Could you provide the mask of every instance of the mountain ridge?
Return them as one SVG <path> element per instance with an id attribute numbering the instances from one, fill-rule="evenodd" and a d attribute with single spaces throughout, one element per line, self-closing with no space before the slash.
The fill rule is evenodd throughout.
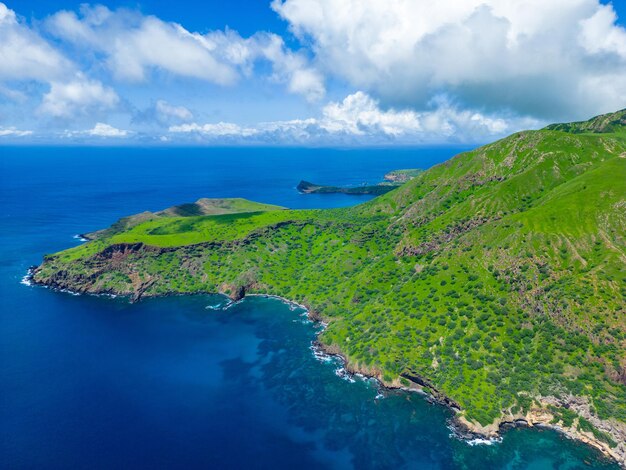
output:
<path id="1" fill-rule="evenodd" d="M 610 113 L 596 116 L 586 121 L 582 121 L 569 123 L 553 124 L 546 127 L 543 129 L 550 130 L 558 130 L 566 132 L 575 133 L 589 132 L 598 133 L 608 133 L 623 129 L 626 124 L 626 108 L 612 113 Z"/>

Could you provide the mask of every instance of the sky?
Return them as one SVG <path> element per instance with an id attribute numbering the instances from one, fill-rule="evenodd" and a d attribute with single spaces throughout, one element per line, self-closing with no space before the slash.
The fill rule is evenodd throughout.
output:
<path id="1" fill-rule="evenodd" d="M 252 0 L 208 1 L 116 0 L 90 4 L 67 0 L 0 1 L 0 144 L 75 144 L 174 145 L 180 144 L 333 146 L 474 144 L 491 141 L 522 129 L 540 128 L 548 123 L 580 120 L 626 107 L 626 0 L 455 0 Z"/>

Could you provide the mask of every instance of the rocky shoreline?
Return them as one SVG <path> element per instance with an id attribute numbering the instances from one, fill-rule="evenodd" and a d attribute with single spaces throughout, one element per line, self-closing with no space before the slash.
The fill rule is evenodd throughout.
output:
<path id="1" fill-rule="evenodd" d="M 345 370 L 348 374 L 359 376 L 376 380 L 380 387 L 389 390 L 402 390 L 408 392 L 417 392 L 424 396 L 429 402 L 447 407 L 456 414 L 451 423 L 451 429 L 456 437 L 465 441 L 485 441 L 490 442 L 499 441 L 506 430 L 519 427 L 533 427 L 549 429 L 559 432 L 569 438 L 586 444 L 598 450 L 606 457 L 615 461 L 621 466 L 626 468 L 626 426 L 615 430 L 621 439 L 618 443 L 617 447 L 613 448 L 603 441 L 595 437 L 592 433 L 579 430 L 574 426 L 564 427 L 554 423 L 554 416 L 547 408 L 550 404 L 572 409 L 579 399 L 572 397 L 565 401 L 550 397 L 543 398 L 539 401 L 546 407 L 532 407 L 527 414 L 521 414 L 505 416 L 488 426 L 484 426 L 468 421 L 461 415 L 462 409 L 459 404 L 439 391 L 426 379 L 422 377 L 405 373 L 401 376 L 410 381 L 412 385 L 408 387 L 400 383 L 400 377 L 391 382 L 385 381 L 380 371 L 361 368 L 354 366 L 338 347 L 334 345 L 329 346 L 317 340 L 312 345 L 313 352 L 320 351 L 320 357 L 327 356 L 339 359 Z M 324 326 L 328 324 L 324 317 L 313 311 L 307 306 L 276 295 L 258 294 L 248 294 L 252 296 L 257 296 L 276 299 L 288 304 L 305 310 L 309 319 Z M 614 424 L 619 427 L 619 422 Z"/>
<path id="2" fill-rule="evenodd" d="M 478 440 L 497 441 L 507 429 L 518 427 L 539 427 L 555 430 L 570 438 L 591 446 L 600 451 L 606 457 L 616 461 L 621 466 L 626 468 L 626 425 L 616 421 L 603 426 L 604 422 L 596 418 L 592 423 L 616 439 L 617 445 L 613 448 L 590 432 L 586 432 L 573 425 L 566 427 L 554 422 L 555 417 L 547 406 L 556 406 L 568 409 L 574 409 L 578 414 L 587 404 L 578 397 L 570 397 L 563 399 L 552 397 L 543 397 L 539 399 L 541 407 L 533 406 L 526 414 L 504 415 L 489 425 L 485 426 L 469 421 L 461 414 L 462 409 L 458 403 L 435 388 L 426 378 L 410 373 L 405 373 L 391 382 L 385 381 L 380 370 L 368 369 L 354 365 L 349 360 L 336 345 L 327 345 L 317 340 L 312 345 L 314 353 L 339 359 L 348 374 L 375 379 L 382 388 L 390 390 L 399 390 L 421 393 L 429 402 L 445 406 L 456 413 L 450 425 L 454 435 L 461 439 L 469 442 Z M 305 310 L 308 319 L 325 327 L 328 323 L 325 318 L 307 306 L 277 295 L 258 293 L 248 293 L 246 287 L 236 290 L 217 292 L 228 297 L 234 302 L 240 301 L 247 296 L 253 296 L 276 299 L 288 305 Z M 74 295 L 85 294 L 99 296 L 126 297 L 132 302 L 137 302 L 143 297 L 111 292 L 83 292 L 52 283 L 38 281 L 33 277 L 38 267 L 32 266 L 22 280 L 24 284 L 42 286 Z M 216 294 L 216 292 L 195 292 L 190 294 L 169 293 L 161 295 L 149 295 L 145 297 L 163 297 L 181 295 Z M 402 377 L 411 383 L 408 387 L 399 382 Z M 587 408 L 586 418 L 591 418 Z"/>
<path id="3" fill-rule="evenodd" d="M 462 409 L 456 402 L 431 386 L 426 378 L 414 376 L 410 380 L 405 373 L 402 377 L 411 381 L 411 386 L 407 387 L 402 385 L 397 378 L 392 382 L 385 381 L 380 372 L 362 369 L 351 364 L 342 352 L 335 346 L 327 346 L 317 340 L 315 346 L 326 354 L 340 359 L 348 373 L 374 379 L 385 389 L 420 393 L 430 402 L 447 407 L 455 413 L 454 417 L 451 423 L 451 429 L 456 437 L 466 441 L 498 441 L 506 430 L 519 427 L 533 427 L 549 429 L 559 432 L 569 438 L 586 444 L 598 450 L 606 457 L 615 461 L 621 466 L 626 468 L 626 426 L 621 426 L 621 430 L 616 430 L 622 440 L 618 442 L 617 447 L 613 448 L 603 441 L 597 438 L 591 433 L 577 429 L 574 425 L 567 427 L 560 426 L 553 422 L 555 416 L 546 408 L 533 407 L 527 414 L 523 414 L 504 416 L 490 425 L 484 426 L 468 421 L 461 415 Z M 546 406 L 553 404 L 558 400 L 554 398 L 540 400 Z M 562 402 L 559 406 L 572 407 L 572 403 Z"/>

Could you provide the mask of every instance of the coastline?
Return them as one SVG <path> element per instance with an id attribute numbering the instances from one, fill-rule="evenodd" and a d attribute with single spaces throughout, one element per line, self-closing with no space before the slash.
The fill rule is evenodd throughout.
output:
<path id="1" fill-rule="evenodd" d="M 603 456 L 616 462 L 626 469 L 626 448 L 619 453 L 608 445 L 591 434 L 577 429 L 573 425 L 566 428 L 552 422 L 555 417 L 546 407 L 539 408 L 535 407 L 531 408 L 528 413 L 508 416 L 504 415 L 489 426 L 484 426 L 468 421 L 461 415 L 462 409 L 455 401 L 428 384 L 427 380 L 420 378 L 422 384 L 411 381 L 412 386 L 408 387 L 400 383 L 399 378 L 391 382 L 384 381 L 381 372 L 355 367 L 337 346 L 329 346 L 316 339 L 312 344 L 311 348 L 315 357 L 322 361 L 331 358 L 339 360 L 346 375 L 375 380 L 379 387 L 388 390 L 400 390 L 410 393 L 418 393 L 431 403 L 444 406 L 451 410 L 454 414 L 450 424 L 450 428 L 454 436 L 470 445 L 490 444 L 500 442 L 506 430 L 519 427 L 526 428 L 534 427 L 552 430 L 560 433 L 568 438 L 588 445 L 599 451 Z M 305 305 L 277 295 L 267 294 L 245 294 L 244 296 L 259 297 L 276 299 L 287 305 L 299 308 L 304 310 L 308 319 L 314 323 L 320 324 L 323 328 L 317 332 L 317 337 L 328 324 L 323 317 Z M 553 403 L 543 402 L 546 406 Z M 343 378 L 343 374 L 336 374 Z"/>
<path id="2" fill-rule="evenodd" d="M 453 400 L 429 384 L 428 380 L 421 377 L 402 375 L 412 384 L 408 387 L 402 384 L 399 377 L 390 382 L 385 381 L 380 371 L 368 369 L 351 364 L 347 356 L 335 345 L 327 345 L 316 339 L 310 347 L 318 361 L 333 358 L 340 361 L 344 373 L 338 377 L 354 376 L 375 380 L 379 387 L 388 390 L 398 390 L 420 394 L 429 402 L 448 407 L 454 414 L 450 423 L 450 429 L 455 437 L 471 445 L 499 442 L 507 429 L 519 427 L 534 427 L 554 430 L 569 438 L 593 447 L 606 457 L 614 461 L 622 467 L 626 468 L 626 443 L 620 443 L 615 449 L 591 434 L 573 426 L 563 427 L 553 422 L 555 417 L 546 406 L 554 403 L 539 399 L 544 407 L 533 406 L 526 414 L 505 415 L 486 426 L 471 422 L 464 418 L 461 407 Z M 20 283 L 29 286 L 38 286 L 73 295 L 83 294 L 113 298 L 128 298 L 132 304 L 144 298 L 154 298 L 195 295 L 221 295 L 231 300 L 228 304 L 221 308 L 228 308 L 248 297 L 257 297 L 275 299 L 289 306 L 293 310 L 302 309 L 306 318 L 322 327 L 316 334 L 317 338 L 329 323 L 322 316 L 305 305 L 275 294 L 247 293 L 245 288 L 230 295 L 223 291 L 214 292 L 168 293 L 156 295 L 145 295 L 117 294 L 110 292 L 82 292 L 36 281 L 33 277 L 37 266 L 31 266 Z"/>
<path id="3" fill-rule="evenodd" d="M 413 382 L 411 387 L 404 386 L 397 379 L 392 382 L 385 382 L 382 374 L 355 367 L 337 347 L 329 347 L 317 340 L 314 345 L 325 355 L 340 359 L 348 374 L 376 380 L 380 387 L 389 390 L 402 390 L 409 393 L 419 393 L 429 402 L 449 408 L 454 414 L 450 424 L 450 428 L 454 436 L 470 445 L 495 443 L 500 441 L 507 430 L 520 427 L 529 428 L 533 427 L 553 430 L 573 440 L 589 445 L 597 450 L 605 457 L 626 468 L 626 453 L 617 451 L 591 434 L 577 429 L 573 426 L 563 427 L 553 423 L 554 415 L 546 408 L 532 407 L 526 415 L 503 416 L 490 425 L 484 426 L 469 421 L 461 414 L 462 410 L 454 401 L 437 390 L 427 386 L 421 386 Z"/>

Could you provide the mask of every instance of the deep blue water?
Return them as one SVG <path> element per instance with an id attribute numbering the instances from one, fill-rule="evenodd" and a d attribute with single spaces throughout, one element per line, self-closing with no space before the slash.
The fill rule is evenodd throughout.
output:
<path id="1" fill-rule="evenodd" d="M 420 395 L 380 391 L 374 382 L 361 380 L 351 382 L 337 376 L 338 363 L 318 361 L 309 349 L 317 328 L 302 317 L 302 312 L 273 299 L 251 298 L 225 310 L 206 309 L 224 300 L 217 296 L 175 297 L 147 300 L 133 306 L 123 300 L 71 295 L 19 284 L 29 266 L 40 262 L 42 255 L 75 245 L 74 234 L 105 227 L 121 216 L 146 210 L 155 210 L 204 197 L 236 196 L 297 208 L 351 205 L 367 198 L 341 195 L 298 195 L 294 188 L 300 179 L 329 184 L 355 184 L 378 181 L 385 172 L 395 168 L 426 167 L 450 157 L 460 149 L 387 150 L 211 149 L 0 148 L 0 466 L 6 468 L 301 468 L 479 468 L 536 469 L 617 468 L 593 451 L 552 431 L 511 430 L 499 444 L 472 446 L 449 436 L 450 411 L 427 403 Z"/>

